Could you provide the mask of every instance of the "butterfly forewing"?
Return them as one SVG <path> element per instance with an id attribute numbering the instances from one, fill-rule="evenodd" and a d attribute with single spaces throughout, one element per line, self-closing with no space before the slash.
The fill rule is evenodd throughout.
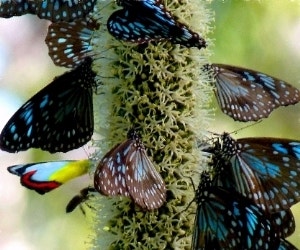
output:
<path id="1" fill-rule="evenodd" d="M 272 213 L 288 209 L 294 204 L 300 201 L 300 191 L 299 187 L 300 179 L 300 149 L 300 142 L 286 139 L 268 138 L 246 138 L 235 140 L 226 133 L 222 136 L 223 144 L 221 151 L 216 153 L 215 158 L 216 160 L 214 164 L 218 173 L 216 178 L 219 185 L 234 189 L 253 200 L 258 206 L 267 211 Z"/>
<path id="2" fill-rule="evenodd" d="M 93 30 L 98 28 L 98 24 L 94 21 L 90 19 L 86 20 L 81 19 L 73 22 L 65 22 L 53 23 L 48 27 L 48 31 L 47 36 L 45 40 L 49 50 L 49 55 L 55 64 L 59 66 L 69 67 L 71 68 L 77 65 L 82 62 L 87 55 L 90 55 L 92 48 L 90 43 L 92 38 Z"/>
<path id="3" fill-rule="evenodd" d="M 298 103 L 300 100 L 299 90 L 287 83 L 281 80 L 262 73 L 247 69 L 238 67 L 221 64 L 213 64 L 210 66 L 206 65 L 206 69 L 212 69 L 214 77 L 216 81 L 216 89 L 215 91 L 218 102 L 223 112 L 231 117 L 235 120 L 244 122 L 249 121 L 256 121 L 268 117 L 271 112 L 276 108 Z"/>
<path id="4" fill-rule="evenodd" d="M 115 12 L 108 18 L 107 25 L 109 33 L 118 39 L 136 43 L 144 43 L 150 41 L 171 40 L 172 42 L 180 44 L 187 47 L 191 47 L 206 48 L 206 41 L 196 33 L 192 31 L 186 26 L 175 20 L 159 1 L 155 0 L 145 0 L 139 1 L 123 0 L 118 3 L 124 8 Z"/>
<path id="5" fill-rule="evenodd" d="M 36 15 L 40 18 L 49 20 L 53 22 L 68 21 L 68 22 L 72 21 L 76 19 L 83 18 L 93 10 L 96 0 L 3 0 L 0 5 L 0 17 L 8 18 L 14 16 L 18 16 L 30 13 Z"/>
<path id="6" fill-rule="evenodd" d="M 90 140 L 93 133 L 94 124 L 93 117 L 92 89 L 95 84 L 95 74 L 90 67 L 92 62 L 90 58 L 86 58 L 84 62 L 75 69 L 56 78 L 48 85 L 26 102 L 10 119 L 2 130 L 0 138 L 0 149 L 10 152 L 16 152 L 33 148 L 40 148 L 48 151 L 52 153 L 57 152 L 65 152 L 80 147 Z"/>
<path id="7" fill-rule="evenodd" d="M 101 193 L 107 195 L 119 195 L 130 196 L 136 204 L 145 209 L 150 210 L 158 208 L 165 202 L 166 196 L 166 189 L 165 184 L 148 157 L 145 149 L 139 137 L 134 133 L 129 132 L 127 140 L 119 145 L 116 146 L 107 153 L 100 162 L 95 172 L 94 179 L 95 188 Z"/>

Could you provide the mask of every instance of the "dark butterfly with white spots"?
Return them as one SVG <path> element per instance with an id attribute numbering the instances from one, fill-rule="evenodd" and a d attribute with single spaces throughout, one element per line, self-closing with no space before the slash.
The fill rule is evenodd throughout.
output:
<path id="1" fill-rule="evenodd" d="M 213 146 L 202 151 L 204 151 L 212 153 L 212 159 L 211 166 L 214 173 L 215 171 L 215 181 L 217 186 L 235 190 L 247 197 L 264 210 L 270 213 L 278 212 L 288 209 L 300 200 L 300 141 L 275 138 L 245 138 L 234 140 L 228 133 L 224 133 L 221 137 L 216 139 Z"/>
<path id="2" fill-rule="evenodd" d="M 174 43 L 189 47 L 206 48 L 206 41 L 196 33 L 192 31 L 186 26 L 178 21 L 165 8 L 161 1 L 162 0 L 119 0 L 118 3 L 123 9 L 115 11 L 109 18 L 107 22 L 107 28 L 111 35 L 118 39 L 139 44 L 151 41 L 169 40 Z"/>
<path id="3" fill-rule="evenodd" d="M 272 226 L 272 222 L 265 214 L 263 210 L 254 204 L 251 200 L 237 192 L 220 187 L 214 186 L 207 173 L 203 172 L 201 175 L 201 181 L 197 190 L 196 195 L 197 208 L 194 226 L 192 245 L 192 250 L 205 249 L 209 250 L 216 249 L 229 249 L 233 250 L 248 249 L 255 249 L 259 250 L 264 249 L 276 250 L 281 242 L 275 230 Z"/>
<path id="4" fill-rule="evenodd" d="M 221 64 L 212 64 L 210 65 L 205 65 L 203 70 L 211 71 L 216 85 L 215 90 L 215 94 L 220 107 L 223 112 L 235 120 L 244 122 L 251 121 L 256 121 L 268 117 L 273 110 L 281 106 L 285 106 L 298 103 L 300 100 L 299 90 L 287 83 L 281 80 L 259 72 L 243 68 Z"/>
<path id="5" fill-rule="evenodd" d="M 151 210 L 161 207 L 166 200 L 166 188 L 162 178 L 147 155 L 145 148 L 139 136 L 135 130 L 131 129 L 128 133 L 128 139 L 124 142 L 113 147 L 102 159 L 99 163 L 94 176 L 94 186 L 97 191 L 103 195 L 112 196 L 121 195 L 126 196 L 130 196 L 134 202 L 144 209 Z"/>
<path id="6" fill-rule="evenodd" d="M 40 18 L 49 20 L 53 22 L 67 21 L 69 22 L 79 18 L 83 18 L 93 10 L 96 0 L 1 0 L 0 9 L 0 17 L 9 18 L 14 16 L 18 16 L 26 14 L 35 14 Z"/>
<path id="7" fill-rule="evenodd" d="M 53 61 L 57 66 L 60 66 L 72 68 L 77 65 L 81 63 L 87 56 L 92 56 L 92 47 L 91 42 L 93 31 L 99 28 L 99 24 L 95 21 L 91 19 L 85 20 L 81 19 L 73 22 L 66 22 L 52 23 L 48 28 L 48 32 L 45 41 L 48 47 L 49 51 L 49 55 Z"/>
<path id="8" fill-rule="evenodd" d="M 33 148 L 40 148 L 48 151 L 52 153 L 57 152 L 66 152 L 80 147 L 90 140 L 94 130 L 93 107 L 93 88 L 96 84 L 95 79 L 96 74 L 92 70 L 92 62 L 91 58 L 86 58 L 85 61 L 76 68 L 56 78 L 48 85 L 32 97 L 12 116 L 3 129 L 0 136 L 0 148 L 5 151 L 12 152 L 16 152 Z"/>
<path id="9" fill-rule="evenodd" d="M 88 201 L 90 197 L 94 195 L 93 193 L 96 192 L 95 188 L 89 186 L 81 190 L 79 194 L 73 197 L 69 202 L 66 207 L 66 213 L 69 213 L 73 211 L 79 206 L 83 214 L 85 215 L 85 211 L 82 205 L 82 204 L 87 202 Z M 86 205 L 91 208 L 93 207 L 88 204 Z"/>
<path id="10" fill-rule="evenodd" d="M 44 194 L 53 190 L 57 188 L 68 181 L 75 178 L 87 173 L 89 169 L 91 164 L 89 160 L 65 160 L 63 161 L 47 162 L 43 162 L 27 164 L 16 165 L 8 167 L 8 171 L 13 174 L 20 176 L 20 180 L 21 184 L 27 188 L 35 191 L 40 194 Z"/>

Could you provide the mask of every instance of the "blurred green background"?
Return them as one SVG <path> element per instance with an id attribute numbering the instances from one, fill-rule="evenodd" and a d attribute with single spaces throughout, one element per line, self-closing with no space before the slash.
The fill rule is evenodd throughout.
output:
<path id="1" fill-rule="evenodd" d="M 300 1 L 274 0 L 272 1 L 213 1 L 210 5 L 215 14 L 215 28 L 211 36 L 214 41 L 213 51 L 212 62 L 229 64 L 246 67 L 260 71 L 282 79 L 300 88 Z M 88 248 L 85 242 L 89 241 L 88 234 L 89 216 L 83 216 L 79 209 L 70 214 L 65 215 L 65 206 L 70 199 L 89 183 L 89 178 L 81 178 L 43 196 L 22 187 L 17 177 L 9 174 L 6 170 L 6 166 L 28 162 L 64 159 L 79 159 L 88 157 L 84 148 L 65 154 L 56 154 L 52 155 L 36 150 L 31 150 L 17 154 L 0 153 L 1 160 L 0 179 L 2 187 L 0 193 L 0 212 L 2 217 L 0 221 L 0 249 L 19 249 L 23 250 L 50 249 L 84 249 Z M 54 67 L 47 53 L 47 49 L 44 41 L 49 23 L 32 16 L 27 16 L 8 19 L 0 19 L 0 106 L 6 108 L 1 110 L 1 128 L 19 106 L 39 89 L 51 81 L 53 77 L 62 73 L 65 69 Z M 256 136 L 263 136 L 282 137 L 300 139 L 299 130 L 300 104 L 292 107 L 281 108 L 272 113 L 269 118 L 256 125 L 240 131 L 233 137 Z M 211 125 L 211 131 L 221 132 L 226 131 L 231 132 L 247 125 L 243 123 L 235 122 L 220 112 L 214 99 L 212 105 L 216 110 L 216 119 Z M 300 248 L 299 237 L 300 206 L 294 206 L 293 210 L 296 217 L 297 229 L 290 241 Z"/>

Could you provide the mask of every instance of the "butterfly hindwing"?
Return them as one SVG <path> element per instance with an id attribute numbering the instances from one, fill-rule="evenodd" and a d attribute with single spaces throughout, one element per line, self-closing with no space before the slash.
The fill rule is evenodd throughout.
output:
<path id="1" fill-rule="evenodd" d="M 52 23 L 48 28 L 48 32 L 45 41 L 48 47 L 49 51 L 49 55 L 53 61 L 57 66 L 60 66 L 72 68 L 80 63 L 84 60 L 87 55 L 91 54 L 91 42 L 93 30 L 98 28 L 98 24 L 91 19 L 87 20 L 81 19 L 73 22 L 66 22 Z"/>
<path id="2" fill-rule="evenodd" d="M 28 164 L 16 165 L 8 167 L 8 171 L 13 174 L 20 176 L 20 181 L 22 185 L 29 189 L 34 190 L 40 194 L 44 194 L 58 187 L 68 181 L 72 179 L 87 173 L 90 166 L 90 160 L 79 160 L 77 161 L 65 161 L 47 162 L 43 162 Z"/>
<path id="3" fill-rule="evenodd" d="M 0 138 L 0 149 L 10 152 L 16 152 L 33 148 L 40 148 L 48 151 L 52 153 L 57 152 L 66 152 L 84 145 L 92 136 L 94 127 L 93 114 L 92 92 L 95 81 L 95 74 L 91 68 L 91 59 L 87 58 L 83 63 L 73 70 L 62 75 L 56 78 L 48 85 L 26 102 L 10 119 L 2 130 Z"/>
<path id="4" fill-rule="evenodd" d="M 13 16 L 19 16 L 24 14 L 31 13 L 31 8 L 30 1 L 18 0 L 1 0 L 0 7 L 0 17 L 7 18 L 9 18 Z"/>
<path id="5" fill-rule="evenodd" d="M 49 20 L 53 22 L 67 21 L 69 22 L 84 17 L 93 10 L 96 0 L 2 0 L 0 7 L 0 17 L 9 18 L 14 16 L 18 16 L 26 14 L 35 14 L 40 18 Z"/>

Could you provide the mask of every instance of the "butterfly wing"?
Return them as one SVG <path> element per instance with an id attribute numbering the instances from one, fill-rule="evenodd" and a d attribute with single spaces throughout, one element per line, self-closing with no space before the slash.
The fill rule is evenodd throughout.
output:
<path id="1" fill-rule="evenodd" d="M 1 0 L 0 9 L 0 17 L 6 18 L 10 18 L 10 17 L 23 15 L 29 13 L 31 13 L 31 8 L 30 1 L 18 0 Z"/>
<path id="2" fill-rule="evenodd" d="M 285 139 L 267 138 L 248 138 L 238 139 L 235 144 L 236 148 L 234 151 L 230 145 L 235 142 L 228 134 L 224 134 L 223 149 L 223 153 L 229 157 L 230 164 L 221 166 L 224 170 L 219 177 L 220 183 L 224 178 L 227 181 L 222 184 L 229 188 L 230 186 L 236 189 L 241 193 L 249 197 L 258 205 L 271 213 L 289 209 L 294 204 L 300 201 L 299 182 L 300 184 L 300 141 L 293 141 Z"/>
<path id="3" fill-rule="evenodd" d="M 192 249 L 263 249 L 277 249 L 275 248 L 266 248 L 271 244 L 275 246 L 279 244 L 278 243 L 274 236 L 274 232 L 271 227 L 271 223 L 266 217 L 261 209 L 252 203 L 252 201 L 241 195 L 239 193 L 226 190 L 220 187 L 212 187 L 199 190 L 196 199 L 198 204 L 196 214 L 193 237 Z"/>
<path id="4" fill-rule="evenodd" d="M 104 195 L 111 196 L 121 195 L 126 196 L 130 196 L 126 183 L 125 177 L 126 171 L 125 158 L 124 154 L 124 150 L 131 143 L 127 140 L 121 144 L 119 144 L 112 148 L 101 160 L 98 165 L 94 175 L 94 186 L 96 190 L 100 193 Z"/>
<path id="5" fill-rule="evenodd" d="M 284 239 L 282 239 L 281 238 L 280 243 L 278 250 L 298 250 L 298 248 L 297 248 L 292 244 Z"/>
<path id="6" fill-rule="evenodd" d="M 298 103 L 300 100 L 299 90 L 287 83 L 283 81 L 265 74 L 251 70 L 222 64 L 212 64 L 212 67 L 216 81 L 216 94 L 217 100 L 223 112 L 233 118 L 234 120 L 247 122 L 248 121 L 256 121 L 268 117 L 271 112 L 276 108 L 280 106 L 285 106 Z"/>
<path id="7" fill-rule="evenodd" d="M 97 22 L 90 20 L 85 20 L 81 19 L 73 22 L 66 22 L 52 23 L 48 28 L 48 32 L 45 41 L 48 47 L 49 51 L 49 55 L 53 61 L 57 66 L 60 66 L 72 68 L 82 62 L 86 56 L 90 54 L 92 49 L 90 43 L 92 38 L 93 30 L 98 28 Z"/>
<path id="8" fill-rule="evenodd" d="M 135 202 L 144 209 L 151 210 L 161 207 L 166 200 L 166 188 L 163 179 L 157 171 L 147 155 L 146 151 L 140 139 L 136 137 L 130 145 L 126 158 L 126 164 L 127 168 L 126 181 L 128 188 L 129 193 Z"/>
<path id="9" fill-rule="evenodd" d="M 271 214 L 270 220 L 271 220 L 273 228 L 275 228 L 278 235 L 278 237 L 285 238 L 291 235 L 295 232 L 295 222 L 294 217 L 291 210 L 289 209 Z"/>
<path id="10" fill-rule="evenodd" d="M 6 18 L 14 16 L 19 16 L 25 14 L 36 14 L 40 18 L 49 20 L 53 22 L 67 21 L 68 22 L 72 21 L 76 19 L 85 17 L 87 14 L 93 10 L 96 0 L 40 0 L 2 0 L 0 8 L 0 17 L 4 17 Z"/>
<path id="11" fill-rule="evenodd" d="M 0 149 L 10 152 L 16 152 L 33 148 L 40 148 L 48 151 L 52 153 L 57 152 L 66 152 L 84 145 L 92 137 L 94 125 L 93 116 L 92 87 L 95 83 L 94 79 L 95 75 L 91 68 L 91 59 L 87 58 L 84 62 L 75 69 L 56 78 L 52 82 L 26 102 L 10 119 L 3 129 L 0 136 Z"/>
<path id="12" fill-rule="evenodd" d="M 21 184 L 29 189 L 34 190 L 40 194 L 44 194 L 56 188 L 70 180 L 77 177 L 87 173 L 90 166 L 90 160 L 81 160 L 79 161 L 67 161 L 47 162 L 43 162 L 30 164 L 16 165 L 8 167 L 8 171 L 13 174 L 20 176 L 20 180 Z"/>
<path id="13" fill-rule="evenodd" d="M 115 11 L 110 17 L 107 22 L 107 27 L 110 34 L 118 39 L 136 43 L 143 43 L 151 41 L 170 40 L 176 43 L 181 44 L 187 47 L 197 47 L 200 49 L 207 46 L 204 40 L 196 33 L 191 31 L 184 25 L 176 21 L 169 12 L 167 12 L 163 5 L 159 3 L 160 1 L 153 0 L 143 1 L 137 1 L 125 0 L 120 2 L 124 9 Z"/>
<path id="14" fill-rule="evenodd" d="M 97 191 L 102 194 L 112 196 L 118 195 L 129 196 L 134 200 L 134 202 L 143 208 L 149 210 L 160 207 L 165 201 L 166 197 L 166 190 L 165 185 L 161 177 L 157 172 L 147 155 L 141 141 L 137 141 L 137 137 L 135 133 L 133 137 L 129 137 L 126 141 L 119 145 L 117 145 L 108 152 L 99 163 L 94 176 L 94 186 Z"/>

